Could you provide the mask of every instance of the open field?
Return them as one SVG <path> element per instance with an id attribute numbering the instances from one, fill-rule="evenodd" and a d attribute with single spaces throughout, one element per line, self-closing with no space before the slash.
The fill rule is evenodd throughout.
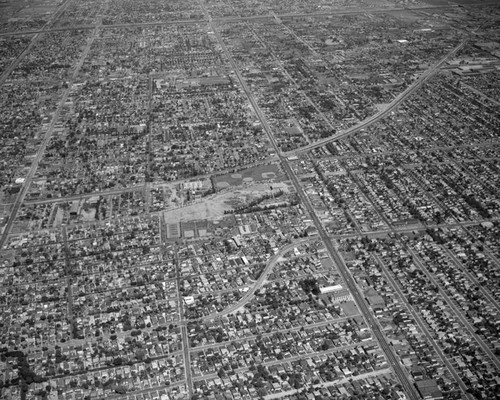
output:
<path id="1" fill-rule="evenodd" d="M 235 173 L 218 176 L 214 178 L 216 189 L 223 189 L 232 186 L 237 186 L 250 183 L 266 181 L 272 183 L 281 181 L 285 176 L 276 164 L 272 164 L 268 165 L 264 165 L 258 166 Z"/>
<path id="2" fill-rule="evenodd" d="M 269 184 L 265 183 L 254 183 L 236 190 L 232 190 L 229 192 L 222 192 L 199 200 L 194 203 L 178 208 L 164 212 L 165 220 L 169 222 L 175 222 L 202 219 L 206 219 L 210 220 L 219 219 L 224 215 L 224 211 L 228 211 L 244 205 L 257 198 L 266 194 L 271 193 Z M 273 191 L 280 190 L 287 192 L 289 191 L 289 186 L 283 182 L 273 183 Z"/>

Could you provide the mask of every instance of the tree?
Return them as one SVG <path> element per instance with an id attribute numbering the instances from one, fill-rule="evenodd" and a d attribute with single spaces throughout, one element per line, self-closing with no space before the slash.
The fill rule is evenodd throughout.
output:
<path id="1" fill-rule="evenodd" d="M 125 387 L 126 386 L 120 385 L 115 388 L 115 392 L 122 395 L 126 393 L 127 391 Z"/>

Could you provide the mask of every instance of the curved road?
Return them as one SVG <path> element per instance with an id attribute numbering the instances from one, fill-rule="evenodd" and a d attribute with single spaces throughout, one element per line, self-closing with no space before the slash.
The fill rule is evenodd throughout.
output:
<path id="1" fill-rule="evenodd" d="M 452 57 L 465 46 L 469 39 L 466 39 L 449 52 L 438 62 L 432 67 L 421 74 L 418 79 L 413 82 L 409 87 L 402 92 L 391 102 L 387 108 L 362 121 L 356 125 L 342 132 L 338 133 L 326 138 L 288 152 L 282 153 L 285 156 L 289 156 L 308 151 L 322 146 L 326 144 L 340 139 L 355 133 L 363 129 L 385 117 L 390 113 L 426 82 L 434 75 L 435 75 L 446 61 Z"/>
<path id="2" fill-rule="evenodd" d="M 235 311 L 249 302 L 254 297 L 255 293 L 263 284 L 270 274 L 281 257 L 287 252 L 300 245 L 305 243 L 319 240 L 318 236 L 297 240 L 292 243 L 285 246 L 276 254 L 271 258 L 262 273 L 254 284 L 237 303 L 234 304 L 220 312 L 214 313 L 203 317 L 202 320 L 207 320 L 227 315 Z"/>
<path id="3" fill-rule="evenodd" d="M 304 207 L 311 218 L 330 256 L 335 263 L 355 301 L 360 311 L 370 326 L 400 383 L 411 400 L 420 400 L 419 395 L 396 358 L 385 337 L 379 328 L 377 321 L 370 311 L 363 297 L 351 277 L 350 273 L 321 223 L 302 187 L 296 175 L 290 166 L 286 157 L 280 151 L 279 146 L 267 121 L 241 74 L 235 62 L 225 44 L 220 34 L 211 21 L 210 25 L 222 49 L 230 63 L 234 72 L 271 142 L 281 161 L 282 166 L 286 174 L 290 179 Z M 357 129 L 367 126 L 384 116 L 400 103 L 422 84 L 450 57 L 462 48 L 466 44 L 465 40 L 432 68 L 422 75 L 415 83 L 402 93 L 398 97 L 387 110 L 363 122 Z M 353 133 L 353 129 L 343 133 L 343 135 Z M 330 141 L 337 138 L 329 138 Z M 307 150 L 312 146 L 306 146 Z"/>

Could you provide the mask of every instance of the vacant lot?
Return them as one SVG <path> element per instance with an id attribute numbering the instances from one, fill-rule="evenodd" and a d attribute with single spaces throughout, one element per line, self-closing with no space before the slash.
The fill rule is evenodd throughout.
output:
<path id="1" fill-rule="evenodd" d="M 228 190 L 200 199 L 193 203 L 185 206 L 164 212 L 165 219 L 170 222 L 174 222 L 194 220 L 207 219 L 212 220 L 221 218 L 226 210 L 231 210 L 244 205 L 257 198 L 270 193 L 270 185 L 267 183 L 255 183 L 233 190 Z M 273 191 L 281 190 L 285 192 L 289 192 L 289 186 L 283 182 L 272 183 Z"/>

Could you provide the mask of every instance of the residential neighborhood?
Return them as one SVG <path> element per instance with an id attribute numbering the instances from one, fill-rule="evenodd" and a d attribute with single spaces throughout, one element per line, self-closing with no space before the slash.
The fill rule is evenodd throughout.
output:
<path id="1" fill-rule="evenodd" d="M 11 400 L 243 400 L 347 400 L 491 400 L 500 393 L 500 113 L 500 7 L 496 2 L 464 0 L 186 0 L 182 1 L 138 0 L 0 0 L 0 398 Z"/>

